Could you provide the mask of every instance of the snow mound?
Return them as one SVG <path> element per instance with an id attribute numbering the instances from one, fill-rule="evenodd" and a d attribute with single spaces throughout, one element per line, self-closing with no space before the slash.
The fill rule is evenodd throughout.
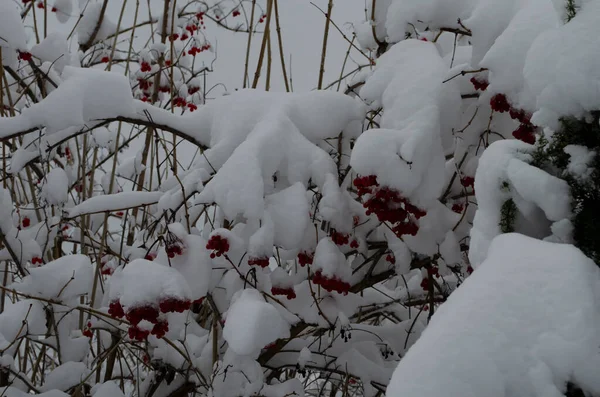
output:
<path id="1" fill-rule="evenodd" d="M 289 324 L 284 320 L 275 307 L 265 301 L 257 290 L 247 289 L 240 292 L 232 304 L 227 314 L 223 335 L 229 346 L 237 355 L 244 356 L 248 356 L 257 355 L 262 348 L 280 338 L 285 338 L 289 337 Z"/>
<path id="2" fill-rule="evenodd" d="M 48 299 L 55 299 L 68 300 L 75 297 L 87 294 L 91 289 L 93 278 L 93 267 L 88 257 L 84 255 L 76 254 L 65 256 L 48 263 L 41 267 L 30 269 L 30 274 L 24 278 L 21 282 L 14 283 L 11 287 L 23 293 Z"/>
<path id="3" fill-rule="evenodd" d="M 116 271 L 111 278 L 110 289 L 110 296 L 111 300 L 119 298 L 122 305 L 126 307 L 133 307 L 156 303 L 162 298 L 167 298 L 171 297 L 176 298 L 189 299 L 191 295 L 190 289 L 184 277 L 174 268 L 165 266 L 155 262 L 143 259 L 136 259 L 126 265 L 122 271 Z"/>
<path id="4" fill-rule="evenodd" d="M 41 389 L 43 391 L 47 391 L 55 389 L 66 391 L 72 387 L 78 385 L 85 379 L 89 372 L 85 364 L 80 362 L 67 362 L 54 369 L 47 377 L 45 382 Z"/>
<path id="5" fill-rule="evenodd" d="M 600 342 L 600 321 L 597 292 L 600 285 L 600 276 L 597 265 L 572 245 L 548 243 L 516 234 L 504 234 L 493 240 L 487 259 L 450 297 L 440 308 L 420 338 L 401 361 L 394 373 L 387 391 L 388 396 L 450 397 L 561 396 L 569 380 L 591 393 L 600 393 L 600 380 L 595 373 L 600 357 L 598 349 Z"/>

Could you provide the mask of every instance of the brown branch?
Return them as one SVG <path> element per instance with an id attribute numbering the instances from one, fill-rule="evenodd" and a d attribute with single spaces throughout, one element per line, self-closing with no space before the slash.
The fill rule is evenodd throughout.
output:
<path id="1" fill-rule="evenodd" d="M 93 44 L 96 38 L 102 24 L 108 3 L 108 0 L 104 0 L 104 1 L 101 8 L 99 17 L 97 22 L 92 33 L 86 42 L 80 46 L 80 49 L 84 52 L 88 50 Z"/>

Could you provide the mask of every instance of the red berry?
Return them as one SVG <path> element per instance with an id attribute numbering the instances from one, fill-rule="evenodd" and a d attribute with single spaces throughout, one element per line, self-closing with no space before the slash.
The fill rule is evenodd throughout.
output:
<path id="1" fill-rule="evenodd" d="M 452 207 L 452 211 L 456 212 L 457 213 L 462 213 L 464 208 L 462 204 L 455 203 Z"/>
<path id="2" fill-rule="evenodd" d="M 269 266 L 269 258 L 265 257 L 260 257 L 262 258 L 249 258 L 248 263 L 251 266 L 258 266 L 262 268 L 265 268 Z"/>
<path id="3" fill-rule="evenodd" d="M 429 283 L 429 278 L 423 278 L 420 285 L 421 286 L 423 290 L 428 291 L 429 289 L 430 281 Z"/>
<path id="4" fill-rule="evenodd" d="M 57 8 L 56 7 L 52 7 L 51 12 L 57 12 Z"/>
<path id="5" fill-rule="evenodd" d="M 18 59 L 27 62 L 32 60 L 32 54 L 28 52 L 26 52 L 18 51 Z"/>
<path id="6" fill-rule="evenodd" d="M 232 13 L 232 16 L 235 17 L 239 16 L 241 13 L 240 11 L 236 9 L 236 11 L 235 9 Z"/>
<path id="7" fill-rule="evenodd" d="M 197 105 L 196 105 L 192 103 L 188 103 L 187 106 L 190 112 L 192 112 L 198 109 Z"/>
<path id="8" fill-rule="evenodd" d="M 474 270 L 474 269 L 469 265 L 466 270 L 468 274 L 472 274 Z"/>
<path id="9" fill-rule="evenodd" d="M 311 254 L 304 252 L 300 252 L 298 255 L 298 260 L 299 264 L 303 267 L 308 264 L 312 264 L 313 262 L 313 255 L 315 254 Z"/>
<path id="10" fill-rule="evenodd" d="M 219 235 L 213 235 L 209 240 L 206 246 L 206 250 L 214 250 L 210 255 L 211 258 L 219 257 L 229 251 L 229 243 L 227 239 Z"/>
<path id="11" fill-rule="evenodd" d="M 42 2 L 38 2 L 36 6 L 38 7 L 36 8 L 44 9 L 44 3 Z"/>
<path id="12" fill-rule="evenodd" d="M 181 35 L 180 40 L 183 41 L 187 40 L 189 37 L 188 35 L 184 33 L 184 34 Z"/>
<path id="13" fill-rule="evenodd" d="M 179 38 L 179 34 L 175 33 L 174 33 L 170 35 L 169 38 L 170 41 L 174 41 L 178 39 Z"/>
<path id="14" fill-rule="evenodd" d="M 22 222 L 22 226 L 26 228 L 30 226 L 30 219 L 27 217 L 23 217 Z"/>
<path id="15" fill-rule="evenodd" d="M 101 62 L 104 63 L 108 63 L 110 59 L 109 58 L 108 56 L 105 56 L 101 58 Z"/>
<path id="16" fill-rule="evenodd" d="M 357 240 L 355 239 L 354 238 L 350 244 L 350 247 L 355 249 L 359 248 L 359 244 Z"/>
<path id="17" fill-rule="evenodd" d="M 130 339 L 138 341 L 143 341 L 149 336 L 150 332 L 143 330 L 140 329 L 135 326 L 131 326 L 128 330 L 128 334 Z"/>
<path id="18" fill-rule="evenodd" d="M 474 77 L 470 79 L 470 81 L 473 85 L 476 90 L 480 90 L 482 91 L 486 90 L 489 85 L 489 83 L 485 80 L 479 80 L 475 77 Z"/>
<path id="19" fill-rule="evenodd" d="M 395 257 L 393 255 L 389 254 L 386 257 L 386 261 L 387 261 L 392 264 L 395 264 L 396 262 Z"/>
<path id="20" fill-rule="evenodd" d="M 466 177 L 461 178 L 461 185 L 464 187 L 469 187 L 469 186 L 473 187 L 474 185 L 474 177 L 468 176 L 464 176 Z"/>
<path id="21" fill-rule="evenodd" d="M 125 314 L 123 308 L 120 303 L 119 299 L 112 301 L 109 305 L 109 307 L 108 314 L 112 316 L 112 317 L 121 318 L 126 315 Z"/>
<path id="22" fill-rule="evenodd" d="M 490 101 L 490 105 L 492 109 L 493 110 L 502 113 L 507 112 L 509 111 L 511 107 L 505 95 L 503 94 L 495 94 Z"/>

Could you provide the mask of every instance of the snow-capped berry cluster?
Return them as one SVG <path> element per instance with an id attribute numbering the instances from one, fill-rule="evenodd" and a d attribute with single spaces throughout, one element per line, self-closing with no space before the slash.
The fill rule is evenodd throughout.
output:
<path id="1" fill-rule="evenodd" d="M 312 264 L 314 259 L 314 253 L 310 253 L 303 251 L 297 254 L 299 255 L 297 256 L 300 266 L 304 267 L 304 266 Z"/>
<path id="2" fill-rule="evenodd" d="M 227 239 L 219 235 L 213 235 L 209 240 L 206 246 L 206 250 L 211 250 L 213 251 L 210 255 L 211 258 L 220 257 L 229 251 L 230 247 L 229 243 Z"/>
<path id="3" fill-rule="evenodd" d="M 354 181 L 354 186 L 357 188 L 359 197 L 369 194 L 370 196 L 362 205 L 367 209 L 366 214 L 368 215 L 375 214 L 380 222 L 387 222 L 392 224 L 392 229 L 397 236 L 408 235 L 416 235 L 419 229 L 416 221 L 427 214 L 426 212 L 412 204 L 406 198 L 402 197 L 399 191 L 385 186 L 380 187 L 374 174 L 369 176 L 357 177 Z"/>
<path id="4" fill-rule="evenodd" d="M 159 302 L 159 308 L 162 313 L 166 313 L 173 312 L 182 313 L 190 308 L 192 303 L 189 299 L 182 299 L 175 297 L 170 297 L 164 299 Z"/>
<path id="5" fill-rule="evenodd" d="M 184 243 L 177 236 L 172 233 L 168 233 L 165 239 L 166 245 L 165 250 L 169 258 L 173 258 L 178 255 L 182 255 L 186 248 Z"/>
<path id="6" fill-rule="evenodd" d="M 288 288 L 278 287 L 272 287 L 271 292 L 274 295 L 281 295 L 286 296 L 288 300 L 294 299 L 296 298 L 296 294 L 293 288 L 289 287 Z"/>
<path id="7" fill-rule="evenodd" d="M 470 81 L 473 85 L 475 89 L 476 90 L 485 91 L 489 85 L 488 81 L 484 80 L 479 80 L 478 78 L 474 77 L 473 76 L 470 80 Z"/>
<path id="8" fill-rule="evenodd" d="M 269 258 L 267 257 L 256 257 L 252 258 L 248 258 L 248 264 L 251 266 L 255 266 L 263 268 L 265 268 L 269 266 Z"/>
<path id="9" fill-rule="evenodd" d="M 347 295 L 350 289 L 351 285 L 334 276 L 330 277 L 323 275 L 320 270 L 315 272 L 313 276 L 312 281 L 314 284 L 319 285 L 329 292 L 335 291 L 342 294 Z"/>
<path id="10" fill-rule="evenodd" d="M 348 244 L 350 236 L 347 234 L 340 233 L 334 230 L 330 232 L 330 236 L 333 242 L 337 245 L 342 246 Z"/>
<path id="11" fill-rule="evenodd" d="M 129 339 L 140 341 L 145 340 L 150 334 L 154 335 L 158 338 L 162 338 L 169 331 L 169 325 L 166 319 L 160 313 L 182 313 L 190 308 L 192 303 L 190 300 L 173 297 L 169 297 L 161 300 L 156 304 L 147 304 L 129 308 L 126 312 L 118 299 L 114 300 L 110 303 L 108 312 L 112 317 L 119 318 L 125 317 L 130 324 L 128 331 Z M 142 321 L 152 324 L 151 330 L 140 326 Z"/>
<path id="12" fill-rule="evenodd" d="M 511 134 L 517 139 L 530 144 L 534 144 L 536 139 L 535 134 L 536 127 L 531 122 L 531 115 L 523 111 L 525 110 L 513 108 L 504 94 L 497 94 L 491 99 L 490 103 L 492 110 L 502 113 L 509 112 L 510 117 L 514 120 L 518 121 L 521 123 L 518 128 Z"/>

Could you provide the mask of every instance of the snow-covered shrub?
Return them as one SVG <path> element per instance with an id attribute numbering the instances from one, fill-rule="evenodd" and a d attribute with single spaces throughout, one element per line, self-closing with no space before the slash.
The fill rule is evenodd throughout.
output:
<path id="1" fill-rule="evenodd" d="M 557 395 L 577 387 L 594 394 L 600 391 L 592 370 L 596 362 L 598 273 L 585 254 L 597 261 L 596 225 L 598 72 L 597 44 L 600 14 L 599 1 L 506 0 L 383 0 L 369 4 L 367 21 L 354 24 L 359 54 L 368 60 L 346 79 L 343 93 L 328 89 L 289 94 L 248 89 L 215 94 L 221 85 L 209 86 L 213 52 L 206 30 L 222 28 L 252 32 L 259 26 L 277 26 L 277 1 L 160 2 L 156 7 L 136 6 L 132 14 L 108 11 L 108 2 L 57 0 L 53 5 L 46 1 L 0 2 L 2 65 L 0 136 L 4 144 L 0 228 L 3 277 L 0 307 L 0 389 L 7 394 L 167 396 L 199 395 L 218 396 L 365 395 L 508 395 Z M 61 35 L 55 22 L 65 23 L 73 34 Z M 263 39 L 259 56 L 262 61 L 268 41 Z"/>

